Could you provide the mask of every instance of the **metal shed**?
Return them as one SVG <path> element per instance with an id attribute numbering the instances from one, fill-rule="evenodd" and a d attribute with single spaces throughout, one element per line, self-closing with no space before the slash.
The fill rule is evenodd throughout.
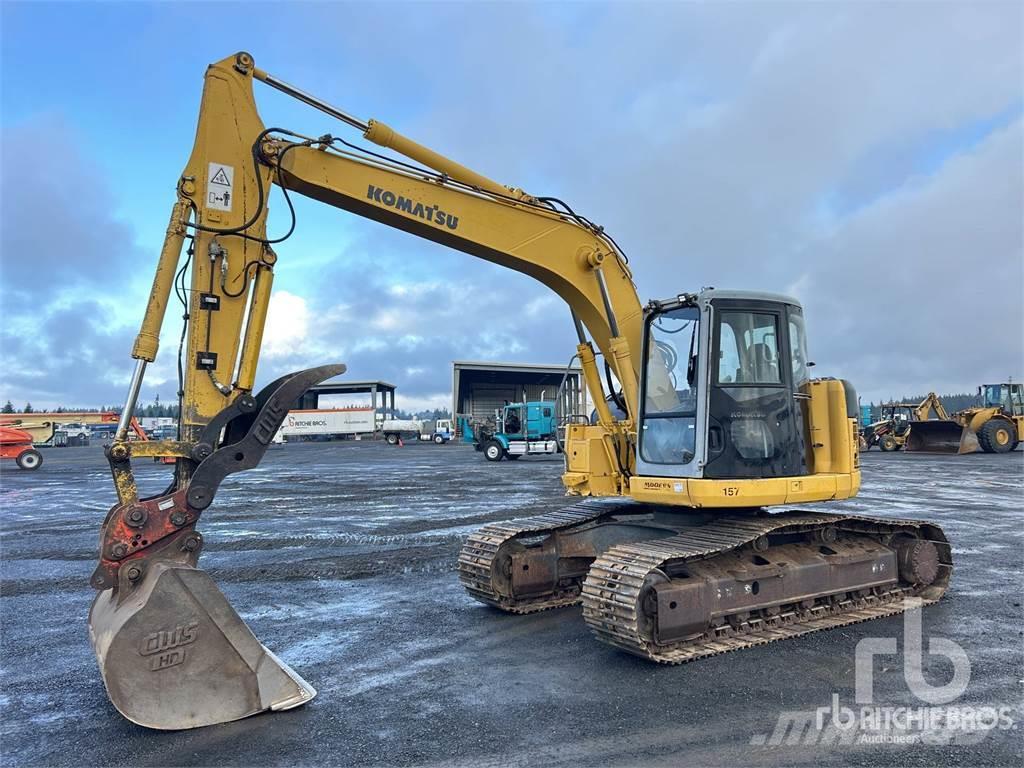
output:
<path id="1" fill-rule="evenodd" d="M 310 410 L 319 408 L 319 396 L 324 395 L 340 395 L 369 394 L 372 407 L 376 410 L 378 406 L 377 395 L 381 395 L 381 405 L 385 419 L 393 416 L 395 408 L 395 385 L 382 381 L 358 381 L 331 380 L 313 386 L 296 402 L 295 409 L 301 409 Z"/>
<path id="2" fill-rule="evenodd" d="M 566 365 L 551 365 L 497 362 L 453 361 L 453 415 L 480 419 L 493 417 L 495 410 L 507 403 L 527 400 L 554 399 L 566 373 Z M 574 365 L 569 371 L 561 410 L 562 414 L 588 414 L 587 397 L 580 367 Z"/>

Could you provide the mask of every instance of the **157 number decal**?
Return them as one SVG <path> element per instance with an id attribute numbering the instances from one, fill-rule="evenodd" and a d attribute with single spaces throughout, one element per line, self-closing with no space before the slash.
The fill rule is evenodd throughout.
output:
<path id="1" fill-rule="evenodd" d="M 726 487 L 722 489 L 724 496 L 732 497 L 740 495 L 740 489 L 737 487 Z"/>

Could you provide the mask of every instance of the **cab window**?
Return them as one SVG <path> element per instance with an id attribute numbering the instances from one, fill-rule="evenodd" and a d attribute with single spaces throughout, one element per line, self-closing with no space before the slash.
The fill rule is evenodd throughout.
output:
<path id="1" fill-rule="evenodd" d="M 792 360 L 793 385 L 798 388 L 810 379 L 807 361 L 806 331 L 803 316 L 797 308 L 789 307 L 789 329 Z"/>
<path id="2" fill-rule="evenodd" d="M 720 323 L 718 384 L 780 384 L 782 380 L 779 365 L 777 316 L 773 314 L 741 311 L 723 311 L 720 315 Z"/>
<path id="3" fill-rule="evenodd" d="M 695 449 L 699 345 L 699 313 L 695 307 L 684 307 L 654 315 L 648 322 L 647 330 L 643 404 L 640 435 L 640 455 L 645 462 L 661 464 L 687 464 L 693 460 Z"/>

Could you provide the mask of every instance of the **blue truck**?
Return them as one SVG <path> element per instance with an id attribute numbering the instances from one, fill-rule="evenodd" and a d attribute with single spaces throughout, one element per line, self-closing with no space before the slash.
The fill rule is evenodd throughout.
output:
<path id="1" fill-rule="evenodd" d="M 525 455 L 553 454 L 559 452 L 554 401 L 541 400 L 507 404 L 497 412 L 495 417 L 496 429 L 492 430 L 477 424 L 473 430 L 475 449 L 482 452 L 488 461 L 499 461 L 503 459 L 516 460 Z"/>

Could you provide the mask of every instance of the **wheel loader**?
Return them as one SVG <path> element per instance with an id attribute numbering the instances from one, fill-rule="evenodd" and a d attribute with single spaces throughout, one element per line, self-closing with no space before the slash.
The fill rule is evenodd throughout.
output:
<path id="1" fill-rule="evenodd" d="M 983 451 L 987 453 L 1006 453 L 1014 450 L 1019 443 L 1019 437 L 1024 429 L 1024 384 L 1010 383 L 983 385 L 978 388 L 978 395 L 982 402 L 982 406 L 965 409 L 949 416 L 933 392 L 914 410 L 912 419 L 902 437 L 896 436 L 892 441 L 901 442 L 907 451 L 962 454 Z M 935 409 L 937 419 L 928 419 L 930 407 Z"/>
<path id="2" fill-rule="evenodd" d="M 596 422 L 569 425 L 564 445 L 566 503 L 530 519 L 487 525 L 468 537 L 458 558 L 458 577 L 472 598 L 513 614 L 578 604 L 595 639 L 644 659 L 673 664 L 897 613 L 911 596 L 929 604 L 944 595 L 952 570 L 951 548 L 941 529 L 930 522 L 799 509 L 797 505 L 853 498 L 860 486 L 856 392 L 847 380 L 811 377 L 803 309 L 795 299 L 767 292 L 680 288 L 642 304 L 625 254 L 609 233 L 559 199 L 497 183 L 397 133 L 381 121 L 359 119 L 259 69 L 244 51 L 207 68 L 193 151 L 181 176 L 141 328 L 133 348 L 134 367 L 115 441 L 106 449 L 118 498 L 102 526 L 89 629 L 104 683 L 114 707 L 133 722 L 161 730 L 197 727 L 306 704 L 315 688 L 259 642 L 198 562 L 204 543 L 198 527 L 227 476 L 257 466 L 292 403 L 313 383 L 344 373 L 344 364 L 331 364 L 287 375 L 254 389 L 277 252 L 295 226 L 291 197 L 299 194 L 533 277 L 566 301 L 578 342 L 576 350 L 596 414 Z M 147 367 L 154 360 L 172 289 L 184 307 L 180 439 L 132 444 L 125 438 Z M 357 131 L 377 149 L 327 133 L 314 136 L 264 125 L 255 107 L 254 82 L 281 91 Z M 130 461 L 147 456 L 174 457 L 175 477 L 163 494 L 140 498 Z M 272 185 L 280 189 L 291 222 L 283 236 L 267 232 L 268 201 Z"/>
<path id="3" fill-rule="evenodd" d="M 1024 384 L 1012 382 L 982 385 L 977 390 L 983 404 L 979 407 L 965 409 L 953 415 L 966 433 L 976 436 L 976 440 L 982 450 L 989 453 L 1005 453 L 1015 450 L 1024 431 Z"/>

